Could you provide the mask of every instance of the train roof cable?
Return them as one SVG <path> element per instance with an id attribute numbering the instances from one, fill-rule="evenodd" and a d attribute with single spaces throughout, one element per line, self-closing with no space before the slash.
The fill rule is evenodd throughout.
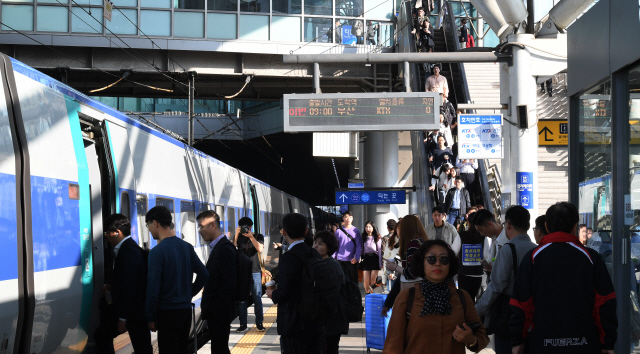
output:
<path id="1" fill-rule="evenodd" d="M 20 31 L 15 29 L 8 25 L 0 21 L 0 25 L 4 26 L 17 33 L 59 54 L 79 63 L 85 66 L 97 71 L 116 78 L 121 78 L 121 76 L 114 74 L 93 66 L 82 61 L 72 57 L 50 46 L 39 41 Z M 137 82 L 133 80 L 128 79 L 124 79 L 125 81 L 144 87 L 156 90 L 165 90 L 167 89 L 162 89 L 148 85 Z"/>
<path id="2" fill-rule="evenodd" d="M 119 7 L 114 4 L 111 4 L 113 8 L 117 10 L 133 25 L 153 44 L 151 45 L 155 45 L 163 54 L 167 56 L 168 59 L 175 63 L 182 68 L 184 72 L 187 72 L 187 69 L 183 66 L 176 60 L 171 57 L 168 52 L 167 52 L 161 47 L 153 41 L 153 39 L 148 36 L 137 24 L 130 20 L 128 16 L 123 12 L 121 11 Z"/>
<path id="3" fill-rule="evenodd" d="M 76 6 L 86 13 L 105 29 L 131 50 L 140 57 L 137 57 L 130 53 L 122 47 L 118 46 L 120 48 L 128 54 L 142 62 L 146 62 L 146 64 L 154 69 L 171 81 L 178 84 L 188 87 L 189 85 L 181 82 L 175 79 L 164 73 L 154 64 L 143 58 L 141 54 L 136 51 L 135 49 L 130 46 L 121 38 L 99 20 L 95 18 L 92 14 L 74 0 L 71 0 Z M 58 0 L 55 1 L 57 2 L 69 12 L 73 13 L 70 7 L 63 4 Z M 104 38 L 110 38 L 104 34 L 101 34 Z"/>

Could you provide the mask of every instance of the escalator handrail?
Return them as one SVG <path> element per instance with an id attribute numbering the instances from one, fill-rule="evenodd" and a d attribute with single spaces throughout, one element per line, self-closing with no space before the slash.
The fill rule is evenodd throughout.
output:
<path id="1" fill-rule="evenodd" d="M 495 213 L 491 199 L 491 195 L 487 179 L 487 171 L 484 160 L 480 159 L 478 162 L 478 168 L 479 180 L 485 208 L 493 214 Z M 455 84 L 452 82 L 453 90 L 457 103 L 464 102 L 470 103 L 470 94 L 465 69 L 463 63 L 450 63 L 452 80 L 453 80 L 453 67 L 456 66 L 456 68 L 460 74 L 461 85 L 463 89 L 461 93 L 456 92 Z M 445 33 L 445 44 L 449 49 L 449 44 L 447 38 L 447 31 L 451 34 L 454 39 L 457 38 L 457 28 L 455 24 L 455 17 L 453 13 L 452 5 L 448 0 L 444 3 L 445 9 L 443 25 Z M 460 43 L 456 40 L 454 40 L 452 46 L 455 52 L 456 51 L 460 50 Z M 474 109 L 471 113 L 475 113 Z"/>

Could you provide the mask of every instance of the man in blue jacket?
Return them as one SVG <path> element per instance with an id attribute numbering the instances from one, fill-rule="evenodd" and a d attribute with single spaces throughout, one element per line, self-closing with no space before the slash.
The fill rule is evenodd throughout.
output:
<path id="1" fill-rule="evenodd" d="M 159 242 L 151 251 L 148 257 L 148 280 L 146 300 L 146 320 L 151 331 L 158 331 L 158 346 L 160 354 L 186 354 L 191 323 L 191 302 L 193 297 L 199 293 L 208 278 L 207 269 L 197 256 L 192 245 L 175 236 L 175 231 L 171 229 L 173 221 L 170 211 L 165 206 L 156 206 L 148 211 L 145 219 L 150 233 Z M 197 274 L 196 280 L 192 283 L 193 273 Z"/>

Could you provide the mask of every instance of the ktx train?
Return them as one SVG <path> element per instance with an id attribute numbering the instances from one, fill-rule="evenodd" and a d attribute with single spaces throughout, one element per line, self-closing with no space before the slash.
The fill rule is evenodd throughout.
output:
<path id="1" fill-rule="evenodd" d="M 0 249 L 0 353 L 51 353 L 92 352 L 93 334 L 99 322 L 98 306 L 109 263 L 103 239 L 102 220 L 111 213 L 123 213 L 131 219 L 133 238 L 145 249 L 153 248 L 157 243 L 149 234 L 144 221 L 148 209 L 162 204 L 171 210 L 177 235 L 192 244 L 202 261 L 206 263 L 209 249 L 197 232 L 196 215 L 205 210 L 215 210 L 221 217 L 224 234 L 234 233 L 239 217 L 248 216 L 254 220 L 254 232 L 264 233 L 267 267 L 275 267 L 280 256 L 271 247 L 271 241 L 280 242 L 279 224 L 284 214 L 295 211 L 306 216 L 312 232 L 316 223 L 325 221 L 327 215 L 307 204 L 129 117 L 63 84 L 8 56 L 0 56 L 0 238 L 2 245 Z M 198 318 L 197 333 L 204 325 Z M 193 301 L 199 306 L 199 295 Z"/>

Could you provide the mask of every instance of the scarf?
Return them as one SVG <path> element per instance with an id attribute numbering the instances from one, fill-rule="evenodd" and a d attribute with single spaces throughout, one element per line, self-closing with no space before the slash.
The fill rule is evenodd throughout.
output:
<path id="1" fill-rule="evenodd" d="M 420 316 L 438 313 L 446 316 L 451 314 L 452 308 L 449 302 L 451 295 L 447 280 L 439 283 L 434 283 L 426 279 L 421 280 L 420 288 L 425 299 L 422 311 L 421 310 Z"/>

